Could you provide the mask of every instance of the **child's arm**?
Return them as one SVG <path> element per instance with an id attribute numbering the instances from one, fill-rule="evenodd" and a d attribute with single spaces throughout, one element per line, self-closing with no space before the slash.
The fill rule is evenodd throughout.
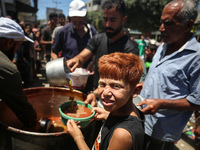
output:
<path id="1" fill-rule="evenodd" d="M 93 107 L 93 111 L 95 111 L 96 112 L 94 117 L 96 121 L 97 120 L 106 120 L 109 115 L 109 112 L 102 108 L 97 107 Z"/>
<path id="2" fill-rule="evenodd" d="M 76 143 L 79 149 L 80 150 L 89 150 L 89 148 L 85 142 L 84 137 L 81 131 L 77 125 L 74 121 L 75 120 L 68 120 L 67 125 L 67 129 L 69 133 L 72 137 Z"/>
<path id="3" fill-rule="evenodd" d="M 121 128 L 117 128 L 114 132 L 111 138 L 108 148 L 108 150 L 121 150 L 123 149 L 128 150 L 132 150 L 133 148 L 133 142 L 131 134 L 125 129 Z"/>

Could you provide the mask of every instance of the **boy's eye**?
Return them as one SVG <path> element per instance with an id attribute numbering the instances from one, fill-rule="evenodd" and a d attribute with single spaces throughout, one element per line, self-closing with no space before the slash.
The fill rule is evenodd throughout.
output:
<path id="1" fill-rule="evenodd" d="M 105 87 L 107 85 L 104 83 L 100 82 L 99 85 L 101 87 Z"/>
<path id="2" fill-rule="evenodd" d="M 111 86 L 115 89 L 120 89 L 122 87 L 118 84 L 114 84 Z"/>

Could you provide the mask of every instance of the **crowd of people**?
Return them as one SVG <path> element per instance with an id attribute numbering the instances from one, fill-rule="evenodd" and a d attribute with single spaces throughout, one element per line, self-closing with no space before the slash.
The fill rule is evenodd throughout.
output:
<path id="1" fill-rule="evenodd" d="M 24 41 L 21 46 L 20 46 L 16 52 L 12 61 L 14 63 L 15 63 L 20 73 L 23 82 L 23 87 L 26 88 L 33 86 L 34 81 L 35 82 L 37 73 L 40 73 L 41 69 L 41 62 L 42 60 L 46 60 L 47 62 L 51 60 L 51 46 L 54 41 L 55 37 L 56 34 L 59 29 L 65 25 L 71 22 L 69 16 L 66 18 L 64 14 L 60 13 L 62 14 L 51 13 L 49 16 L 49 20 L 46 27 L 39 27 L 29 23 L 25 24 L 22 20 L 19 24 L 20 26 L 23 30 L 25 35 L 34 41 L 33 43 L 27 42 L 29 41 Z M 61 52 L 59 56 L 60 57 L 62 57 Z"/>
<path id="2" fill-rule="evenodd" d="M 106 0 L 102 6 L 105 32 L 101 33 L 97 33 L 96 29 L 90 24 L 86 22 L 87 12 L 85 3 L 81 0 L 74 0 L 70 3 L 69 16 L 66 18 L 64 14 L 50 13 L 47 27 L 42 29 L 33 27 L 29 24 L 25 24 L 22 22 L 18 24 L 9 18 L 0 17 L 0 42 L 2 46 L 0 53 L 1 57 L 0 70 L 0 84 L 2 85 L 0 91 L 0 97 L 16 114 L 19 119 L 28 127 L 35 125 L 35 112 L 28 102 L 26 97 L 23 92 L 23 88 L 30 87 L 41 67 L 41 60 L 45 58 L 47 62 L 62 57 L 66 58 L 66 62 L 72 73 L 78 66 L 90 70 L 91 74 L 84 92 L 88 94 L 85 103 L 94 106 L 94 111 L 96 112 L 95 119 L 100 120 L 104 120 L 102 127 L 92 149 L 102 149 L 163 150 L 168 150 L 173 149 L 174 143 L 180 139 L 182 132 L 193 112 L 200 110 L 199 94 L 200 84 L 200 45 L 191 31 L 198 14 L 197 4 L 192 0 L 174 0 L 168 3 L 164 8 L 161 15 L 161 24 L 159 30 L 162 36 L 162 44 L 152 39 L 145 40 L 145 35 L 141 35 L 141 39 L 137 40 L 128 36 L 124 29 L 124 25 L 127 19 L 125 2 L 122 0 Z M 67 121 L 68 131 L 80 149 L 90 149 L 84 141 L 84 137 L 81 131 L 73 120 Z M 141 111 L 134 105 L 133 100 L 138 94 L 144 99 L 136 106 L 141 106 Z M 33 120 L 28 119 L 24 113 L 30 114 L 33 118 Z M 97 107 L 100 102 L 104 108 Z M 12 89 L 11 94 L 5 89 Z M 21 107 L 26 105 L 29 109 L 25 109 Z M 10 34 L 14 32 L 17 35 Z M 16 67 L 12 64 L 15 63 Z"/>

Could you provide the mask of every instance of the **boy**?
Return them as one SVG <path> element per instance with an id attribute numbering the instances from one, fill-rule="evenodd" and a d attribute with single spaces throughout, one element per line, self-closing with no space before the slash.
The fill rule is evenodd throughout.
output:
<path id="1" fill-rule="evenodd" d="M 94 150 L 101 149 L 99 150 L 109 149 L 122 150 L 120 149 L 133 150 L 141 150 L 143 145 L 144 130 L 143 129 L 143 115 L 135 106 L 132 101 L 133 97 L 137 96 L 142 88 L 142 84 L 138 84 L 140 80 L 141 76 L 143 72 L 143 66 L 141 61 L 139 57 L 133 54 L 129 53 L 121 53 L 117 52 L 111 54 L 102 56 L 99 60 L 99 72 L 100 76 L 98 90 L 98 95 L 102 102 L 105 109 L 94 107 L 94 112 L 96 110 L 95 119 L 100 120 L 106 120 L 103 125 L 93 147 Z M 89 149 L 84 140 L 83 135 L 80 130 L 76 124 L 73 120 L 68 120 L 67 125 L 69 134 L 73 137 L 79 149 Z"/>

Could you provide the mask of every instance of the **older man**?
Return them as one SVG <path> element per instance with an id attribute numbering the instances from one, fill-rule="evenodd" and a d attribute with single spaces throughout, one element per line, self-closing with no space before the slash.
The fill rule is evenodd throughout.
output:
<path id="1" fill-rule="evenodd" d="M 168 150 L 173 149 L 173 143 L 179 140 L 183 129 L 191 116 L 194 110 L 200 109 L 200 93 L 199 95 L 200 87 L 200 45 L 192 33 L 190 32 L 198 14 L 197 4 L 192 0 L 174 0 L 166 5 L 163 10 L 161 17 L 161 23 L 160 30 L 164 42 L 157 50 L 145 81 L 140 95 L 145 99 L 138 105 L 146 105 L 142 112 L 149 115 L 145 115 L 145 131 L 146 135 L 145 144 L 147 150 Z"/>
<path id="2" fill-rule="evenodd" d="M 87 44 L 96 33 L 96 29 L 90 24 L 85 23 L 87 14 L 86 6 L 84 2 L 81 0 L 73 0 L 70 4 L 69 12 L 69 16 L 71 19 L 71 23 L 68 24 L 58 31 L 55 37 L 52 47 L 52 51 L 51 55 L 52 59 L 56 59 L 58 58 L 58 54 L 62 49 L 62 57 L 65 57 L 67 60 L 72 58 L 77 55 L 85 48 Z M 89 62 L 89 61 L 85 63 L 84 68 L 86 68 Z"/>
<path id="3" fill-rule="evenodd" d="M 30 41 L 33 42 L 33 41 L 24 35 L 24 32 L 20 26 L 14 21 L 8 18 L 1 17 L 0 20 L 0 46 L 1 44 L 0 53 L 0 112 L 3 113 L 2 111 L 6 107 L 2 108 L 1 106 L 8 106 L 15 114 L 19 120 L 23 123 L 25 127 L 30 127 L 34 126 L 37 120 L 35 111 L 28 101 L 26 96 L 23 90 L 21 77 L 19 71 L 18 71 L 16 66 L 12 61 L 13 58 L 16 51 L 20 46 L 24 40 L 25 39 Z M 8 118 L 4 120 L 0 120 L 0 121 L 5 123 L 5 122 L 9 121 L 9 118 Z M 3 114 L 8 116 L 12 114 Z"/>

